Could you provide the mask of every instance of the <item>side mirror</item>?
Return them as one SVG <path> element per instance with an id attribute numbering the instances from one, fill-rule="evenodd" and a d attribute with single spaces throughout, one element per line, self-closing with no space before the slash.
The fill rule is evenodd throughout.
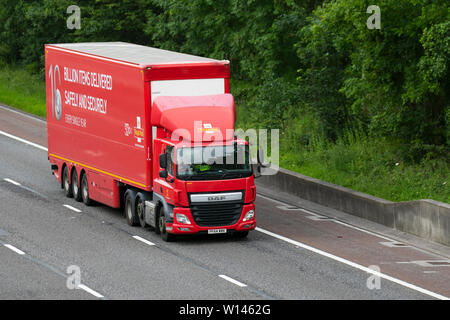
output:
<path id="1" fill-rule="evenodd" d="M 166 179 L 168 177 L 168 173 L 167 170 L 161 170 L 159 173 L 159 177 Z"/>
<path id="2" fill-rule="evenodd" d="M 261 173 L 262 169 L 261 165 L 257 163 L 258 164 L 252 164 L 252 167 L 255 180 L 256 179 L 260 177 L 261 177 Z"/>
<path id="3" fill-rule="evenodd" d="M 167 167 L 167 156 L 164 152 L 163 154 L 160 154 L 159 159 L 159 164 L 161 168 L 166 169 Z"/>

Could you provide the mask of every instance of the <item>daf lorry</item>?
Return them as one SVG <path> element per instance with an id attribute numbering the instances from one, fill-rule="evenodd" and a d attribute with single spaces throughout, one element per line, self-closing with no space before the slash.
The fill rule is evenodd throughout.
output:
<path id="1" fill-rule="evenodd" d="M 48 142 L 48 156 L 53 174 L 61 185 L 66 196 L 89 205 L 94 201 L 116 208 L 123 208 L 128 225 L 153 228 L 166 241 L 172 241 L 176 235 L 203 233 L 208 234 L 232 234 L 243 238 L 256 227 L 254 202 L 256 193 L 248 143 L 236 137 L 233 130 L 236 117 L 235 106 L 229 83 L 230 65 L 228 61 L 222 61 L 127 43 L 107 43 L 45 44 L 46 95 Z"/>

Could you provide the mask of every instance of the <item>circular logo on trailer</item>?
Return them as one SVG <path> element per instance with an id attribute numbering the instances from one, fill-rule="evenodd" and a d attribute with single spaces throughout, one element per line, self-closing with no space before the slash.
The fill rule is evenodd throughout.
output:
<path id="1" fill-rule="evenodd" d="M 56 89 L 55 96 L 55 102 L 54 100 L 55 106 L 55 113 L 56 119 L 59 121 L 61 119 L 62 113 L 62 104 L 61 95 L 59 89 Z"/>
<path id="2" fill-rule="evenodd" d="M 51 98 L 52 106 L 52 117 L 57 117 L 55 118 L 59 121 L 61 119 L 62 115 L 62 103 L 61 94 L 59 90 L 60 89 L 57 89 L 56 73 L 58 73 L 59 86 L 60 84 L 61 86 L 61 77 L 59 67 L 57 64 L 53 70 L 53 65 L 50 65 L 49 75 L 50 83 L 51 81 L 51 86 L 52 100 Z"/>

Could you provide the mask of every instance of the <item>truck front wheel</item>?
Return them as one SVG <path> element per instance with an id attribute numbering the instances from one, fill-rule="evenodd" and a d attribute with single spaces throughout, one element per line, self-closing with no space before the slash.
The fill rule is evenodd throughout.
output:
<path id="1" fill-rule="evenodd" d="M 165 215 L 164 208 L 161 208 L 159 217 L 158 222 L 158 226 L 161 236 L 162 240 L 168 242 L 175 240 L 175 235 L 167 232 L 166 227 L 166 220 Z"/>

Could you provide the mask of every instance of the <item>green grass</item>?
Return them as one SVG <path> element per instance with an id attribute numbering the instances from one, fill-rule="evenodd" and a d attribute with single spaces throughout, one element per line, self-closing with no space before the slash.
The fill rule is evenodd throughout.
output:
<path id="1" fill-rule="evenodd" d="M 280 166 L 296 172 L 362 192 L 393 201 L 404 201 L 422 199 L 432 199 L 450 203 L 449 163 L 447 158 L 427 159 L 418 164 L 410 164 L 402 162 L 399 153 L 399 146 L 394 142 L 381 139 L 369 138 L 362 135 L 348 135 L 334 143 L 325 142 L 324 139 L 314 138 L 317 127 L 314 117 L 307 113 L 299 119 L 294 119 L 289 123 L 284 135 L 280 135 Z M 0 66 L 0 102 L 40 116 L 45 116 L 46 111 L 45 102 L 45 88 L 44 81 L 22 69 L 16 67 Z M 238 115 L 237 127 L 246 128 L 252 127 L 252 122 L 256 121 L 254 114 L 243 106 L 247 98 L 240 95 L 238 84 L 237 91 L 232 92 L 237 95 Z M 305 139 L 310 142 L 305 144 Z"/>
<path id="2" fill-rule="evenodd" d="M 396 144 L 385 140 L 363 137 L 353 137 L 349 139 L 342 139 L 334 143 L 327 143 L 317 142 L 305 149 L 280 151 L 280 166 L 293 171 L 362 192 L 393 201 L 403 201 L 423 199 L 432 199 L 449 203 L 450 197 L 449 165 L 447 159 L 427 159 L 418 164 L 408 164 L 401 161 Z"/>
<path id="3" fill-rule="evenodd" d="M 33 114 L 41 116 L 46 116 L 45 90 L 45 83 L 35 75 L 31 74 L 25 70 L 17 67 L 12 67 L 5 65 L 0 65 L 0 103 L 6 104 Z"/>

